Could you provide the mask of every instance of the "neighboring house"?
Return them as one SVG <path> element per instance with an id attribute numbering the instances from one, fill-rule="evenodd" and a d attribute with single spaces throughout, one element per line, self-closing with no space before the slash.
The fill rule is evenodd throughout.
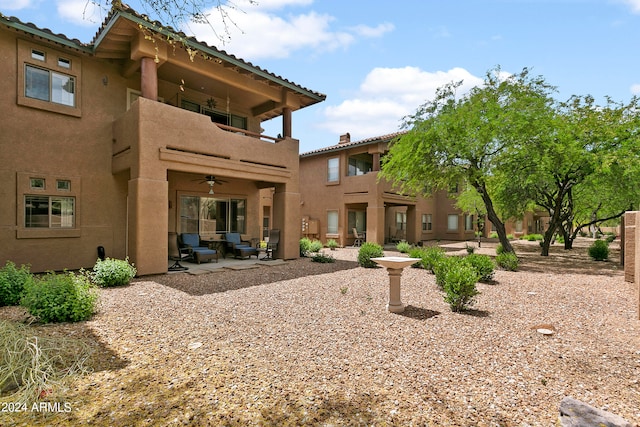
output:
<path id="1" fill-rule="evenodd" d="M 296 258 L 299 254 L 300 221 L 299 164 L 299 141 L 291 137 L 291 112 L 323 101 L 325 96 L 147 19 L 126 7 L 112 10 L 90 45 L 0 14 L 0 87 L 4 96 L 0 98 L 0 192 L 4 199 L 0 215 L 0 260 L 31 265 L 32 271 L 90 268 L 97 260 L 97 248 L 103 246 L 107 256 L 133 260 L 140 275 L 166 272 L 168 264 L 168 232 L 195 232 L 216 237 L 227 231 L 240 232 L 245 239 L 264 237 L 264 227 L 282 230 L 277 257 Z M 261 122 L 281 116 L 283 135 L 272 139 L 261 134 Z M 206 176 L 216 177 L 211 187 Z"/>
<path id="2" fill-rule="evenodd" d="M 354 228 L 358 234 L 365 233 L 366 241 L 382 244 L 402 240 L 415 243 L 431 240 L 468 240 L 474 237 L 475 220 L 473 215 L 466 215 L 454 206 L 455 202 L 446 191 L 438 191 L 430 197 L 413 197 L 402 194 L 397 187 L 386 181 L 378 178 L 382 158 L 388 150 L 389 143 L 401 133 L 395 133 L 358 141 L 351 141 L 349 133 L 341 136 L 339 144 L 301 154 L 300 159 L 300 172 L 301 212 L 303 219 L 303 235 L 322 240 L 335 239 L 340 245 L 352 245 L 355 239 Z"/>
<path id="3" fill-rule="evenodd" d="M 477 229 L 477 216 L 465 213 L 456 207 L 452 196 L 460 190 L 456 185 L 447 191 L 437 191 L 429 197 L 412 197 L 401 193 L 398 187 L 378 177 L 382 158 L 388 151 L 389 143 L 403 133 L 399 132 L 352 142 L 349 134 L 341 135 L 339 144 L 301 154 L 300 159 L 300 182 L 302 225 L 303 236 L 324 241 L 334 239 L 341 245 L 352 245 L 355 240 L 355 232 L 364 235 L 366 241 L 384 244 L 403 240 L 415 244 L 431 240 L 473 240 Z M 532 233 L 542 233 L 545 227 L 544 217 L 527 212 L 520 220 L 508 220 L 505 225 L 507 233 L 517 237 Z M 483 236 L 490 237 L 493 227 L 490 223 L 485 226 Z"/>

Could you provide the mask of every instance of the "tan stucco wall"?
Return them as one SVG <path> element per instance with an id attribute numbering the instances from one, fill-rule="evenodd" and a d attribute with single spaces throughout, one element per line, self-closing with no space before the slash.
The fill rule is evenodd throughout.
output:
<path id="1" fill-rule="evenodd" d="M 0 98 L 0 193 L 4 196 L 0 217 L 0 262 L 11 260 L 19 264 L 31 264 L 32 272 L 53 269 L 92 267 L 97 257 L 97 246 L 104 246 L 108 256 L 125 257 L 126 187 L 127 176 L 111 174 L 111 121 L 118 111 L 124 110 L 124 97 L 113 95 L 125 90 L 116 68 L 107 62 L 98 61 L 73 51 L 25 37 L 22 45 L 43 50 L 54 60 L 59 56 L 71 58 L 73 67 L 81 67 L 82 73 L 78 115 L 68 115 L 17 104 L 18 78 L 18 45 L 16 33 L 0 30 L 0 71 L 4 78 L 0 80 L 0 87 L 5 95 Z M 36 177 L 45 177 L 47 188 L 43 194 L 54 194 L 55 179 L 70 179 L 76 202 L 77 233 L 70 233 L 66 230 L 48 230 L 28 236 L 21 221 L 23 209 L 23 189 L 17 188 L 20 174 Z M 109 80 L 107 86 L 102 82 L 104 76 Z"/>
<path id="2" fill-rule="evenodd" d="M 97 259 L 97 246 L 105 246 L 107 256 L 118 258 L 131 257 L 140 275 L 167 272 L 167 232 L 176 230 L 176 209 L 179 192 L 204 195 L 209 189 L 193 181 L 211 173 L 230 182 L 216 190 L 222 194 L 233 195 L 247 199 L 247 238 L 260 238 L 263 207 L 270 206 L 272 227 L 281 229 L 281 243 L 275 256 L 295 259 L 299 254 L 300 223 L 298 173 L 298 140 L 288 137 L 276 143 L 221 130 L 206 116 L 175 108 L 179 83 L 158 81 L 158 94 L 167 104 L 141 98 L 128 109 L 127 88 L 140 89 L 140 72 L 134 72 L 123 78 L 123 69 L 117 61 L 99 59 L 81 52 L 24 36 L 24 42 L 18 43 L 15 32 L 0 28 L 0 89 L 11 96 L 0 97 L 0 192 L 4 197 L 0 217 L 0 262 L 10 260 L 18 264 L 30 264 L 33 271 L 91 268 Z M 58 56 L 71 57 L 73 67 L 82 67 L 77 79 L 78 109 L 61 108 L 29 99 L 19 104 L 20 77 L 16 71 L 22 67 L 18 49 L 19 45 L 37 47 L 55 60 Z M 73 230 L 24 229 L 23 201 L 30 177 L 46 178 L 49 187 L 57 178 L 72 181 L 72 196 L 76 197 L 76 226 Z M 250 105 L 242 105 L 242 96 L 233 99 L 233 114 L 250 114 Z M 274 88 L 266 84 L 252 82 L 251 96 L 262 90 L 273 93 Z M 260 189 L 276 188 L 272 201 L 261 200 Z M 247 116 L 248 129 L 260 130 L 259 118 Z M 231 78 L 232 70 L 219 68 Z M 199 98 L 191 89 L 191 98 Z"/>

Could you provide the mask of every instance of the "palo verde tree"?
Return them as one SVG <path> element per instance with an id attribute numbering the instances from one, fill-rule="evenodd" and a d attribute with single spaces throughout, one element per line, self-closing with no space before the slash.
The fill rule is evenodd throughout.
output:
<path id="1" fill-rule="evenodd" d="M 512 152 L 497 178 L 497 202 L 511 213 L 521 210 L 524 203 L 533 202 L 548 212 L 549 220 L 542 244 L 542 255 L 548 255 L 550 245 L 556 232 L 562 234 L 565 240 L 565 248 L 570 249 L 573 241 L 581 229 L 621 216 L 639 196 L 638 165 L 638 102 L 636 98 L 626 105 L 615 104 L 610 101 L 605 107 L 595 105 L 593 98 L 573 96 L 567 102 L 556 104 L 553 118 L 547 122 L 547 132 L 527 145 L 518 147 Z M 522 176 L 517 180 L 513 180 L 513 176 Z"/>
<path id="2" fill-rule="evenodd" d="M 494 226 L 504 250 L 513 253 L 513 248 L 507 238 L 504 223 L 494 204 L 492 182 L 513 147 L 525 145 L 539 137 L 546 126 L 541 126 L 550 114 L 551 99 L 550 94 L 554 89 L 540 77 L 531 76 L 528 69 L 524 69 L 518 74 L 506 76 L 499 67 L 487 72 L 482 86 L 476 87 L 463 96 L 456 96 L 461 82 L 448 84 L 438 89 L 435 98 L 419 107 L 414 115 L 405 118 L 403 126 L 407 131 L 391 144 L 389 152 L 383 163 L 381 176 L 396 183 L 404 190 L 424 195 L 426 189 L 445 189 L 453 184 L 465 182 L 477 192 L 484 205 L 487 218 Z"/>

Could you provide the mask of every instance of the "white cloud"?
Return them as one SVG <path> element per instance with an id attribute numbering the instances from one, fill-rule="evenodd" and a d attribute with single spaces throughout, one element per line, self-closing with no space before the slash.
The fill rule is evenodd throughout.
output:
<path id="1" fill-rule="evenodd" d="M 636 83 L 638 84 L 633 84 L 630 88 L 632 95 L 640 95 L 640 83 Z"/>
<path id="2" fill-rule="evenodd" d="M 96 24 L 100 24 L 103 19 L 102 11 L 98 5 L 86 0 L 59 0 L 57 3 L 57 11 L 61 18 L 76 25 L 90 27 L 96 27 Z"/>
<path id="3" fill-rule="evenodd" d="M 461 94 L 465 93 L 473 87 L 484 83 L 482 78 L 474 76 L 466 70 L 461 68 L 454 68 L 448 71 L 427 72 L 416 67 L 405 67 L 401 68 L 375 68 L 366 76 L 360 86 L 358 93 L 351 99 L 347 99 L 338 105 L 326 107 L 323 111 L 326 120 L 318 126 L 338 135 L 349 131 L 353 141 L 395 132 L 399 129 L 402 118 L 414 112 L 422 104 L 428 100 L 433 99 L 438 88 L 448 83 L 463 80 L 463 85 L 459 90 Z"/>
<path id="4" fill-rule="evenodd" d="M 618 0 L 618 2 L 628 5 L 631 9 L 632 13 L 635 13 L 640 14 L 640 0 Z"/>
<path id="5" fill-rule="evenodd" d="M 0 0 L 0 9 L 7 10 L 18 10 L 26 8 L 32 6 L 32 1 L 30 0 Z"/>
<path id="6" fill-rule="evenodd" d="M 313 3 L 309 0 L 259 0 L 257 5 L 251 4 L 246 0 L 236 2 L 238 8 L 225 8 L 226 18 L 223 23 L 220 11 L 213 9 L 209 11 L 210 24 L 190 24 L 189 29 L 197 39 L 219 47 L 241 58 L 251 61 L 266 58 L 287 58 L 294 52 L 306 49 L 311 49 L 317 52 L 324 52 L 347 48 L 360 38 L 369 37 L 379 37 L 394 29 L 393 24 L 385 23 L 374 26 L 361 25 L 342 30 L 333 29 L 331 25 L 336 19 L 328 14 L 318 13 L 307 8 L 297 13 L 283 11 L 284 7 L 308 6 Z M 221 46 L 220 36 L 226 42 Z"/>

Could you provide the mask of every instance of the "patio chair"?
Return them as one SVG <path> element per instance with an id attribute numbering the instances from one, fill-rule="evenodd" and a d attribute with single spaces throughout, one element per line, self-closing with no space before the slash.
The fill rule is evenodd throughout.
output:
<path id="1" fill-rule="evenodd" d="M 365 240 L 364 234 L 360 235 L 355 227 L 352 229 L 354 237 L 355 238 L 353 246 L 356 247 L 361 247 Z"/>
<path id="2" fill-rule="evenodd" d="M 167 271 L 185 271 L 189 268 L 180 264 L 180 261 L 184 261 L 192 257 L 191 251 L 187 248 L 179 248 L 179 241 L 177 233 L 171 231 L 168 235 L 168 252 L 170 260 L 174 261 L 174 264 L 169 267 Z"/>
<path id="3" fill-rule="evenodd" d="M 227 243 L 227 249 L 226 254 L 230 253 L 234 255 L 234 257 L 243 259 L 246 257 L 250 258 L 254 254 L 258 259 L 258 249 L 252 246 L 249 241 L 242 240 L 240 234 L 236 232 L 235 232 L 225 234 L 225 239 Z"/>
<path id="4" fill-rule="evenodd" d="M 179 247 L 189 249 L 195 262 L 199 264 L 203 261 L 209 261 L 215 259 L 218 263 L 218 255 L 217 251 L 206 246 L 201 246 L 200 239 L 199 235 L 195 233 L 182 233 L 180 236 L 180 242 Z"/>
<path id="5" fill-rule="evenodd" d="M 269 233 L 269 239 L 265 251 L 265 255 L 261 260 L 272 260 L 274 259 L 273 255 L 274 251 L 277 251 L 278 246 L 280 238 L 280 229 L 272 229 Z"/>

